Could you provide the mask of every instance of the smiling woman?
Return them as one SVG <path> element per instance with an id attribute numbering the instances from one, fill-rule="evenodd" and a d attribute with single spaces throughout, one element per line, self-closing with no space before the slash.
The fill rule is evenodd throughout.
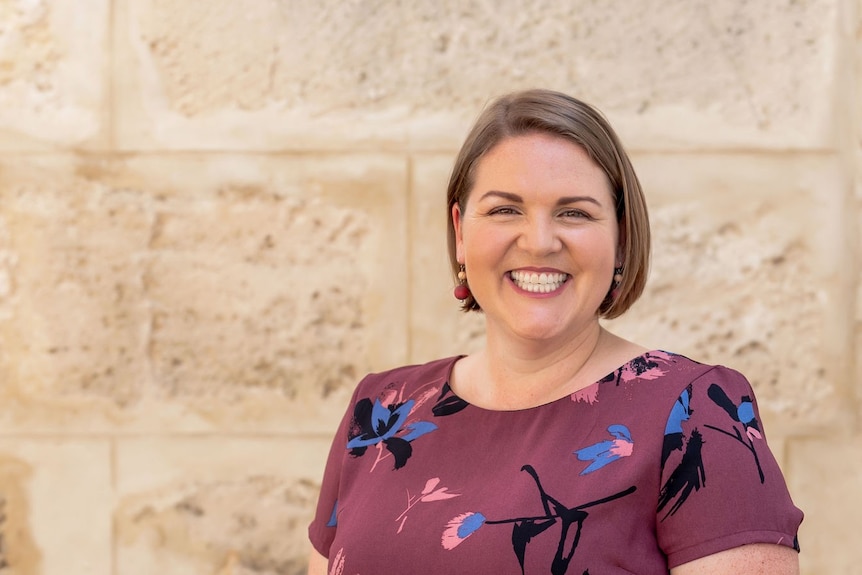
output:
<path id="1" fill-rule="evenodd" d="M 594 176 L 596 167 L 602 173 L 604 185 L 609 187 L 614 215 L 621 234 L 621 259 L 627 262 L 627 272 L 619 281 L 617 297 L 605 300 L 600 310 L 601 317 L 612 318 L 621 315 L 638 299 L 644 288 L 649 267 L 650 235 L 646 204 L 639 182 L 631 163 L 615 133 L 598 111 L 587 105 L 563 94 L 542 90 L 533 90 L 502 97 L 484 111 L 467 137 L 455 162 L 448 188 L 447 199 L 449 218 L 448 228 L 450 255 L 456 274 L 460 265 L 455 254 L 456 230 L 454 223 L 454 209 L 463 207 L 474 190 L 479 169 L 493 148 L 513 137 L 543 135 L 554 139 L 558 144 L 571 143 L 578 149 L 576 153 L 589 159 L 586 169 Z M 597 197 L 586 195 L 564 195 L 557 199 L 564 204 L 580 201 L 597 203 Z M 568 191 L 577 194 L 578 184 L 583 189 L 586 175 L 579 172 L 569 183 Z M 479 310 L 480 306 L 473 296 L 464 300 L 464 310 Z M 553 162 L 547 162 L 529 168 L 531 174 Z M 573 166 L 566 166 L 564 158 L 559 164 L 572 175 Z M 493 190 L 506 196 L 506 190 Z"/>
<path id="2" fill-rule="evenodd" d="M 487 344 L 480 352 L 366 376 L 358 386 L 331 448 L 316 516 L 308 531 L 314 549 L 309 574 L 465 573 L 640 574 L 739 573 L 788 574 L 798 572 L 796 533 L 803 515 L 792 503 L 780 471 L 768 447 L 751 387 L 743 376 L 725 367 L 705 365 L 671 352 L 650 350 L 605 331 L 599 319 L 622 315 L 642 293 L 649 265 L 649 224 L 642 190 L 624 149 L 602 115 L 581 101 L 556 92 L 535 90 L 502 96 L 482 114 L 458 154 L 448 188 L 449 248 L 463 310 L 484 313 Z"/>
<path id="3" fill-rule="evenodd" d="M 590 326 L 597 328 L 596 313 L 610 291 L 615 267 L 621 267 L 622 252 L 612 190 L 607 178 L 582 147 L 556 136 L 534 133 L 507 138 L 487 152 L 475 170 L 473 189 L 467 198 L 452 206 L 456 261 L 464 266 L 474 302 L 486 313 L 488 336 L 516 335 L 529 340 L 543 341 L 548 347 L 563 347 L 581 340 Z M 548 277 L 564 278 L 557 284 L 547 284 Z M 541 285 L 555 285 L 553 292 L 540 289 Z"/>

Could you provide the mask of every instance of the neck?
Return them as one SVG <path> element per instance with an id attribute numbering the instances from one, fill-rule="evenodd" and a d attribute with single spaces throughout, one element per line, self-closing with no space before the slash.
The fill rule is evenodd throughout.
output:
<path id="1" fill-rule="evenodd" d="M 601 328 L 597 321 L 573 337 L 569 337 L 555 345 L 546 342 L 526 341 L 489 336 L 485 350 L 476 356 L 475 372 L 473 380 L 478 384 L 471 386 L 471 394 L 479 404 L 494 409 L 520 409 L 537 406 L 561 398 L 587 386 L 604 375 L 591 368 L 592 359 L 598 354 L 612 336 Z"/>

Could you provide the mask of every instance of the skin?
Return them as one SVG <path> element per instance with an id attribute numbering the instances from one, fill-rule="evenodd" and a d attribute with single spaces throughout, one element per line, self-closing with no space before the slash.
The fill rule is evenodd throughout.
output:
<path id="1" fill-rule="evenodd" d="M 670 575 L 799 575 L 798 554 L 790 548 L 769 544 L 752 544 L 723 551 L 679 566 L 670 570 Z M 308 575 L 327 575 L 327 559 L 315 551 L 312 551 L 309 562 Z"/>
<path id="2" fill-rule="evenodd" d="M 647 349 L 609 333 L 600 326 L 597 311 L 611 285 L 614 266 L 620 263 L 620 232 L 613 205 L 611 187 L 605 175 L 582 148 L 566 140 L 546 134 L 530 134 L 505 139 L 486 154 L 477 165 L 474 187 L 463 206 L 453 206 L 457 260 L 466 266 L 468 283 L 486 318 L 486 348 L 455 363 L 450 383 L 455 393 L 473 405 L 496 410 L 524 409 L 557 400 L 589 385 Z M 767 544 L 754 544 L 727 550 L 672 568 L 671 575 L 798 575 L 798 554 L 789 548 Z M 512 270 L 566 274 L 567 280 L 554 292 L 538 294 L 521 289 L 511 277 Z M 308 575 L 326 575 L 327 559 L 312 550 Z"/>
<path id="3" fill-rule="evenodd" d="M 307 575 L 327 575 L 328 563 L 328 559 L 313 549 L 311 550 L 309 557 L 309 562 Z"/>
<path id="4" fill-rule="evenodd" d="M 701 558 L 679 566 L 670 570 L 671 575 L 799 575 L 800 571 L 797 551 L 790 548 L 771 544 L 752 544 L 731 549 Z"/>

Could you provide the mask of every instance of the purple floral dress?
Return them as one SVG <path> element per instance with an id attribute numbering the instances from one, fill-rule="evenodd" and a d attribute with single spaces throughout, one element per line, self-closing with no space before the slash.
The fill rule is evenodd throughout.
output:
<path id="1" fill-rule="evenodd" d="M 780 471 L 768 447 L 752 390 L 745 378 L 729 368 L 701 364 L 679 355 L 654 350 L 628 362 L 601 380 L 572 395 L 535 408 L 513 411 L 491 411 L 471 405 L 454 394 L 447 383 L 456 357 L 368 376 L 360 383 L 339 428 L 329 456 L 316 515 L 308 530 L 314 548 L 329 559 L 329 575 L 494 574 L 666 574 L 670 568 L 719 551 L 750 543 L 773 543 L 798 549 L 796 534 L 803 515 L 793 504 Z"/>

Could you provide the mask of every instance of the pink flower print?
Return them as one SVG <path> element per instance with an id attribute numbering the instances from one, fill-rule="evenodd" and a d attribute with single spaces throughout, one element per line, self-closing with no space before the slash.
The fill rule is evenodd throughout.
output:
<path id="1" fill-rule="evenodd" d="M 591 405 L 597 402 L 597 398 L 599 387 L 599 383 L 597 382 L 586 387 L 573 393 L 570 397 L 573 402 L 578 403 L 582 402 Z"/>
<path id="2" fill-rule="evenodd" d="M 662 351 L 653 351 L 644 354 L 633 359 L 610 374 L 601 380 L 602 383 L 613 382 L 618 385 L 622 382 L 628 383 L 638 379 L 653 380 L 665 375 L 667 371 L 661 367 L 673 362 L 673 355 Z"/>
<path id="3" fill-rule="evenodd" d="M 440 482 L 440 478 L 430 478 L 426 483 L 420 494 L 413 496 L 407 491 L 407 507 L 395 520 L 400 522 L 397 533 L 401 532 L 406 521 L 408 512 L 416 505 L 421 502 L 431 502 L 444 500 L 460 496 L 461 494 L 449 493 L 447 487 L 442 487 L 435 489 Z"/>
<path id="4" fill-rule="evenodd" d="M 334 559 L 332 560 L 328 575 L 343 575 L 344 568 L 344 564 L 346 557 L 344 553 L 344 549 L 342 547 L 337 553 Z"/>
<path id="5" fill-rule="evenodd" d="M 660 368 L 660 361 L 654 361 L 657 359 L 662 360 L 661 363 L 665 363 L 667 359 L 651 353 L 634 359 L 624 366 L 620 374 L 620 379 L 626 383 L 635 379 L 653 380 L 665 375 L 666 371 Z"/>
<path id="6" fill-rule="evenodd" d="M 609 450 L 610 454 L 618 458 L 631 456 L 634 444 L 628 439 L 620 438 L 622 439 L 616 439 L 611 442 L 611 447 Z"/>

